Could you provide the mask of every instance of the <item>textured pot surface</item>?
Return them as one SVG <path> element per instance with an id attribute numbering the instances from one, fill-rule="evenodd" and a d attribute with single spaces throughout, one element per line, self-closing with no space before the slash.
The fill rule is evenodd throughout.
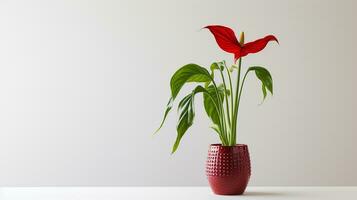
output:
<path id="1" fill-rule="evenodd" d="M 251 173 L 250 160 L 248 146 L 244 144 L 238 144 L 234 146 L 223 146 L 220 144 L 212 144 L 209 148 L 207 161 L 206 164 L 206 174 L 208 178 L 209 183 L 214 193 L 222 195 L 234 195 L 243 194 L 249 181 Z"/>

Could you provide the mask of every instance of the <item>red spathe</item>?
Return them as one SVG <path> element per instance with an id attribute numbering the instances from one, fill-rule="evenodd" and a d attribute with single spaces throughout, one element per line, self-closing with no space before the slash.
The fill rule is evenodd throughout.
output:
<path id="1" fill-rule="evenodd" d="M 235 35 L 234 31 L 231 29 L 227 27 L 219 25 L 210 25 L 205 27 L 203 27 L 209 29 L 212 34 L 213 34 L 218 45 L 221 49 L 229 53 L 233 53 L 234 55 L 234 60 L 235 62 L 240 58 L 245 56 L 251 53 L 256 53 L 262 50 L 266 47 L 267 43 L 271 41 L 276 41 L 278 44 L 278 41 L 276 37 L 272 35 L 269 35 L 263 38 L 244 44 L 240 44 Z"/>

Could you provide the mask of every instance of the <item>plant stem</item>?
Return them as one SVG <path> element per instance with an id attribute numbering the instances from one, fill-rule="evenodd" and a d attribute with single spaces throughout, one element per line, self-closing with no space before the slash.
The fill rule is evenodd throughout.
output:
<path id="1" fill-rule="evenodd" d="M 232 84 L 231 75 L 229 69 L 225 66 L 227 71 L 228 76 L 229 80 L 230 88 L 231 95 L 230 93 L 231 99 L 231 119 L 232 117 L 231 121 L 232 119 L 231 125 L 232 123 L 233 125 L 233 120 L 234 104 L 234 99 L 233 88 Z M 232 125 L 231 126 L 231 128 L 230 126 L 232 132 L 233 132 Z"/>
<path id="2" fill-rule="evenodd" d="M 241 70 L 241 66 L 242 58 L 239 59 L 238 70 L 237 81 L 235 97 L 235 101 L 233 119 L 233 127 L 232 142 L 231 144 L 232 146 L 236 144 L 236 140 L 237 126 L 237 116 L 238 112 L 239 96 L 240 76 Z"/>
<path id="3" fill-rule="evenodd" d="M 225 89 L 224 94 L 226 105 L 226 114 L 228 123 L 228 127 L 231 128 L 231 122 L 229 109 L 228 98 L 227 93 L 227 89 L 224 76 L 222 71 L 220 69 L 220 73 L 222 78 L 224 89 L 224 91 Z M 231 133 L 230 129 L 229 131 L 228 129 L 228 133 Z"/>
<path id="4" fill-rule="evenodd" d="M 226 126 L 224 114 L 223 105 L 222 107 L 223 102 L 220 95 L 219 94 L 217 86 L 214 80 L 212 78 L 212 81 L 217 97 L 219 101 L 219 105 L 220 111 L 219 115 L 222 127 L 222 134 L 227 142 L 229 141 L 227 137 Z M 223 144 L 223 146 L 225 146 L 228 144 Z"/>
<path id="5" fill-rule="evenodd" d="M 244 84 L 248 73 L 250 71 L 246 71 L 245 75 L 244 76 L 240 87 L 237 106 L 237 111 L 236 118 L 238 118 L 239 105 L 240 105 L 241 96 L 243 89 Z M 236 139 L 236 134 L 234 139 L 235 141 Z M 237 126 L 237 121 L 236 124 Z"/>
<path id="6" fill-rule="evenodd" d="M 205 92 L 210 98 L 214 105 L 216 110 L 219 111 L 219 109 L 214 99 L 210 93 L 209 92 Z M 227 139 L 223 137 L 222 132 L 220 135 L 219 133 L 220 140 L 221 138 L 222 143 L 227 144 L 228 144 L 228 143 Z M 222 127 L 219 128 L 222 130 Z"/>

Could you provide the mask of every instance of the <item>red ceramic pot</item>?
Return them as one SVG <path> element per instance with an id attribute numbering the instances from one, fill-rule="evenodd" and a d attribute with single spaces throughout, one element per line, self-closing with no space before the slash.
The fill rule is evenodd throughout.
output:
<path id="1" fill-rule="evenodd" d="M 248 149 L 248 146 L 244 144 L 238 144 L 234 146 L 223 146 L 220 144 L 211 144 L 209 148 L 207 161 L 206 164 L 206 174 L 211 188 L 215 194 L 224 195 L 238 195 L 243 194 L 249 181 L 251 173 L 250 160 Z"/>

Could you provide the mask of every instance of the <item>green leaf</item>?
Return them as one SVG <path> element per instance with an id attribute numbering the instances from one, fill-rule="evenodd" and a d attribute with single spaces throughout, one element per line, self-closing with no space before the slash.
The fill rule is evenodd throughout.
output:
<path id="1" fill-rule="evenodd" d="M 169 112 L 172 108 L 173 104 L 173 100 L 172 96 L 169 100 L 169 101 L 166 106 L 166 108 L 163 119 L 162 120 L 159 127 L 154 133 L 155 134 L 161 129 L 164 123 Z"/>
<path id="2" fill-rule="evenodd" d="M 171 79 L 170 83 L 171 89 L 172 97 L 174 100 L 185 83 L 192 82 L 207 82 L 212 80 L 212 78 L 208 70 L 195 64 L 187 64 L 175 72 Z"/>
<path id="3" fill-rule="evenodd" d="M 220 134 L 220 128 L 215 124 L 214 124 L 209 128 L 211 128 L 216 132 L 217 132 L 219 136 Z"/>
<path id="4" fill-rule="evenodd" d="M 166 119 L 166 118 L 172 107 L 172 105 L 179 92 L 185 83 L 192 82 L 207 82 L 211 80 L 212 80 L 212 78 L 207 69 L 206 69 L 195 64 L 187 64 L 176 71 L 172 77 L 170 82 L 171 92 L 171 97 L 167 105 L 166 104 L 166 108 L 163 119 L 159 127 L 155 132 L 154 134 L 158 132 L 162 127 Z"/>
<path id="5" fill-rule="evenodd" d="M 194 107 L 194 100 L 195 94 L 202 92 L 206 92 L 206 88 L 205 90 L 202 86 L 197 86 L 193 91 L 182 99 L 179 104 L 179 120 L 177 126 L 177 137 L 172 149 L 172 154 L 176 151 L 184 134 L 185 134 L 188 129 L 188 128 L 192 126 L 195 114 Z"/>
<path id="6" fill-rule="evenodd" d="M 213 122 L 213 126 L 218 133 L 221 133 L 221 130 L 219 130 L 219 127 L 221 127 L 220 118 L 220 114 L 219 110 L 217 110 L 216 106 L 220 106 L 220 102 L 222 105 L 223 103 L 222 101 L 221 103 L 217 95 L 217 94 L 213 85 L 211 85 L 206 88 L 207 91 L 208 92 L 203 94 L 204 103 L 204 107 L 207 114 L 212 121 Z M 223 85 L 219 85 L 217 89 L 218 89 L 218 92 L 222 100 L 224 97 L 224 89 Z"/>
<path id="7" fill-rule="evenodd" d="M 205 88 L 207 88 L 214 78 L 214 70 L 218 70 L 223 71 L 226 65 L 225 61 L 220 61 L 222 62 L 216 62 L 212 63 L 210 67 L 211 73 L 210 75 L 212 79 L 209 81 L 205 83 Z"/>
<path id="8" fill-rule="evenodd" d="M 210 75 L 212 79 L 209 81 L 205 83 L 204 87 L 207 88 L 211 83 L 214 78 L 214 72 L 212 69 Z"/>
<path id="9" fill-rule="evenodd" d="M 178 108 L 178 112 L 186 105 L 187 101 L 189 101 L 191 97 L 191 93 L 189 94 L 182 99 L 179 103 Z"/>
<path id="10" fill-rule="evenodd" d="M 217 125 L 213 124 L 210 128 L 214 130 L 218 135 L 221 141 L 224 141 L 224 137 L 223 139 L 220 129 Z"/>
<path id="11" fill-rule="evenodd" d="M 263 99 L 264 100 L 265 99 L 267 95 L 266 87 L 263 83 L 262 85 Z"/>
<path id="12" fill-rule="evenodd" d="M 225 61 L 220 61 L 222 62 L 216 62 L 212 63 L 210 67 L 211 71 L 218 70 L 223 71 L 225 67 L 226 63 L 225 65 Z"/>
<path id="13" fill-rule="evenodd" d="M 231 94 L 230 90 L 228 89 L 226 89 L 226 93 L 224 93 L 228 96 L 232 95 Z"/>
<path id="14" fill-rule="evenodd" d="M 255 73 L 257 77 L 261 82 L 262 84 L 263 100 L 263 102 L 267 95 L 267 89 L 273 96 L 273 83 L 271 75 L 268 70 L 263 67 L 258 66 L 255 66 L 248 68 L 247 74 L 250 71 L 255 71 Z"/>

